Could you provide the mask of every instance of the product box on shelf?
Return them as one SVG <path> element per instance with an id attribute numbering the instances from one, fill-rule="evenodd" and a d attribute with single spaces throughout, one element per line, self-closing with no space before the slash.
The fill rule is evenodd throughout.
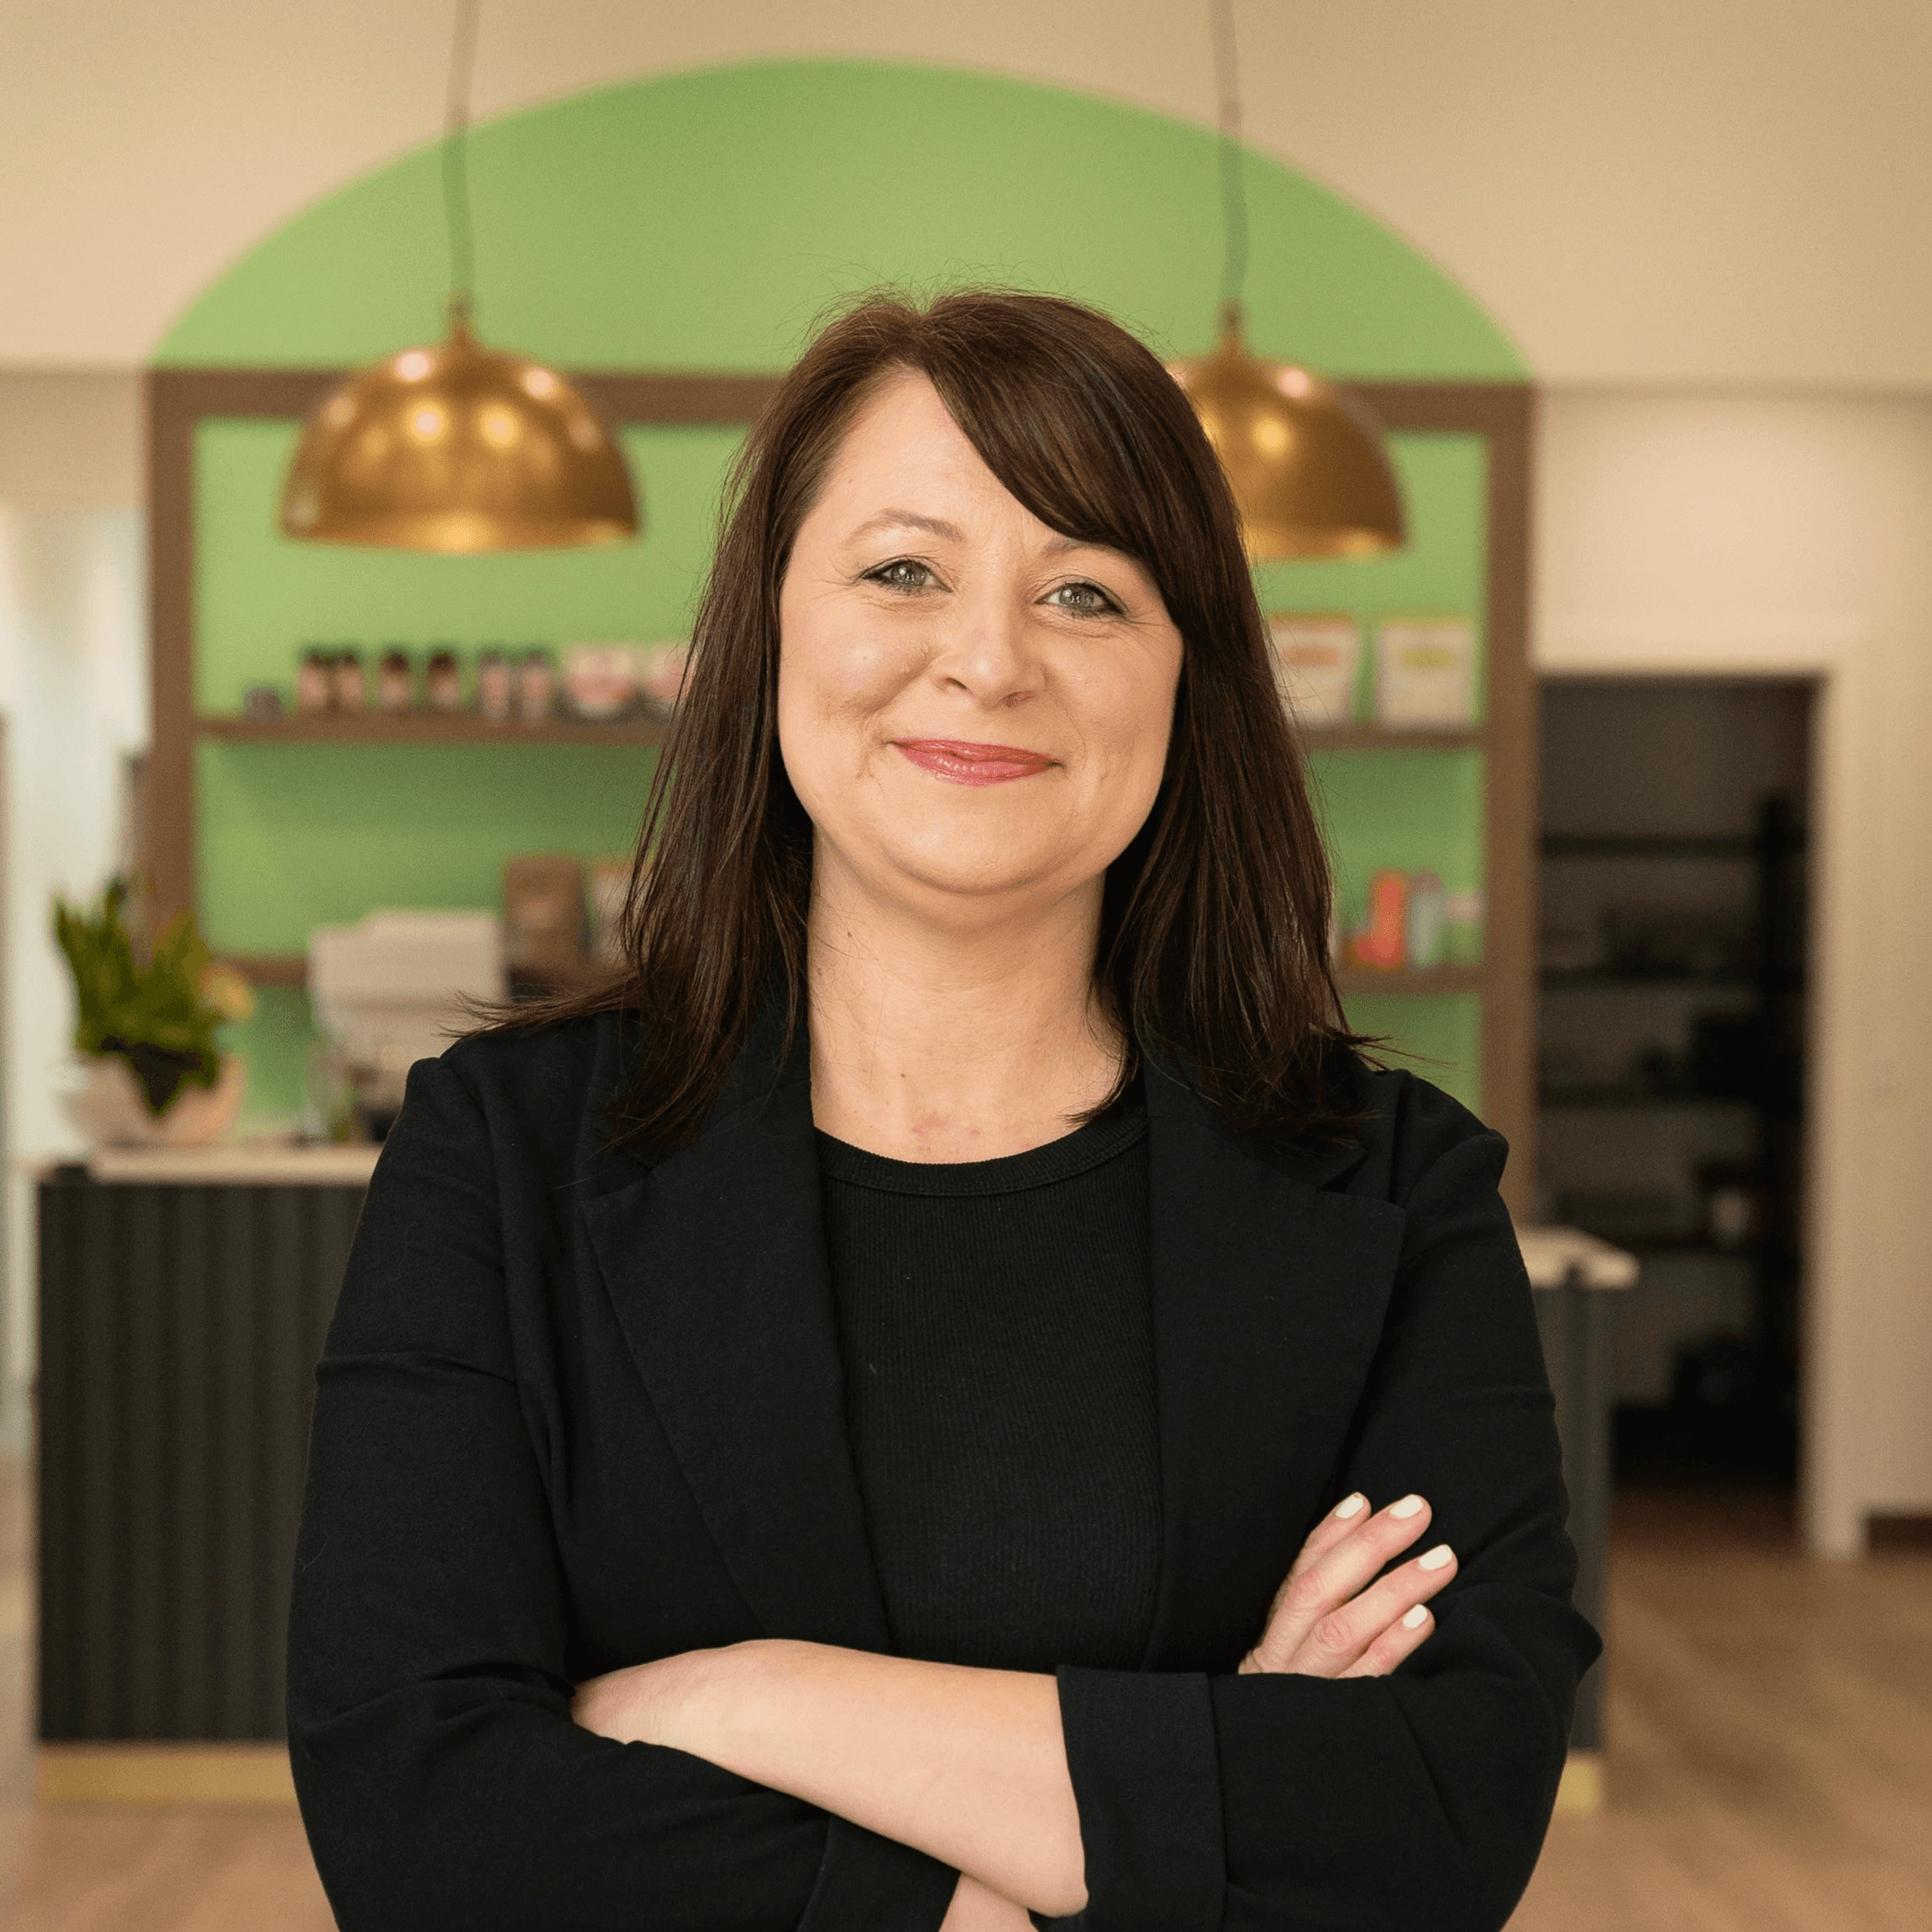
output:
<path id="1" fill-rule="evenodd" d="M 1352 720 L 1360 649 L 1360 626 L 1350 613 L 1283 611 L 1268 613 L 1268 626 L 1278 684 L 1294 716 L 1302 725 L 1316 729 L 1344 727 Z"/>
<path id="2" fill-rule="evenodd" d="M 1385 617 L 1378 626 L 1374 710 L 1378 723 L 1392 729 L 1465 729 L 1474 722 L 1473 627 L 1467 617 L 1423 615 Z"/>

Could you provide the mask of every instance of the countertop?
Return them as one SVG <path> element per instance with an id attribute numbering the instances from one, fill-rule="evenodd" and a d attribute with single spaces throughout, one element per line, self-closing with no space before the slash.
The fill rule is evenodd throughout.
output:
<path id="1" fill-rule="evenodd" d="M 366 1186 L 381 1149 L 374 1143 L 302 1146 L 286 1143 L 239 1142 L 192 1149 L 123 1147 L 95 1149 L 81 1158 L 37 1158 L 24 1163 L 36 1179 L 47 1179 L 63 1168 L 81 1166 L 98 1182 L 144 1184 Z"/>
<path id="2" fill-rule="evenodd" d="M 1641 1268 L 1637 1257 L 1580 1230 L 1562 1226 L 1528 1226 L 1516 1230 L 1519 1242 L 1533 1289 L 1551 1289 L 1572 1285 L 1596 1289 L 1624 1290 L 1635 1286 Z"/>

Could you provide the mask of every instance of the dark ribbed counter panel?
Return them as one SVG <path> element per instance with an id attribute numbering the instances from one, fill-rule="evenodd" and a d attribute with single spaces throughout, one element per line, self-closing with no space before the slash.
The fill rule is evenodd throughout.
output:
<path id="1" fill-rule="evenodd" d="M 361 1185 L 139 1184 L 97 1181 L 75 1168 L 55 1169 L 39 1185 L 39 1560 L 40 1735 L 45 1740 L 267 1740 L 283 1735 L 283 1649 L 316 1368 L 365 1192 Z"/>

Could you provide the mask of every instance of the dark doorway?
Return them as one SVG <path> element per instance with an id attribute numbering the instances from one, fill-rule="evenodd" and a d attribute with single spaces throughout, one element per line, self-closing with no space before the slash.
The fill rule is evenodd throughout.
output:
<path id="1" fill-rule="evenodd" d="M 1795 1480 L 1803 1255 L 1806 888 L 1811 685 L 1797 680 L 1550 680 L 1541 685 L 1542 832 L 1540 1031 L 1541 1206 L 1550 1220 L 1583 1228 L 1639 1255 L 1643 1273 L 1616 1310 L 1614 1471 L 1619 1488 L 1737 1482 L 1788 1489 Z"/>

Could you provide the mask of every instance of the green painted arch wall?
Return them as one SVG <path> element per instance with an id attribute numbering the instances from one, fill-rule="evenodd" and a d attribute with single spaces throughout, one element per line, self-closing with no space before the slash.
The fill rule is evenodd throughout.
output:
<path id="1" fill-rule="evenodd" d="M 1206 346 L 1221 269 L 1217 145 L 1210 130 L 1117 102 L 951 68 L 813 60 L 733 66 L 654 76 L 554 103 L 477 128 L 470 151 L 480 327 L 488 339 L 570 367 L 780 370 L 792 359 L 817 313 L 842 294 L 882 282 L 920 287 L 985 280 L 1049 289 L 1100 305 L 1167 354 Z M 649 520 L 644 543 L 611 552 L 456 559 L 289 545 L 275 532 L 271 508 L 296 423 L 204 423 L 197 450 L 197 709 L 232 713 L 250 681 L 283 682 L 304 640 L 538 640 L 675 634 L 706 564 L 717 480 L 738 438 L 729 428 L 633 428 L 623 436 Z M 506 851 L 607 851 L 628 843 L 648 758 L 479 746 L 404 759 L 356 747 L 202 743 L 197 748 L 201 910 L 213 943 L 239 953 L 300 950 L 308 927 L 385 904 L 486 904 Z M 188 308 L 156 354 L 163 366 L 333 366 L 369 360 L 438 333 L 447 270 L 438 148 L 433 144 L 333 193 L 250 251 Z M 1411 247 L 1322 186 L 1252 151 L 1246 160 L 1253 247 L 1247 291 L 1257 347 L 1360 378 L 1520 381 L 1525 371 L 1509 342 L 1462 291 Z M 1420 434 L 1391 439 L 1415 528 L 1408 552 L 1371 564 L 1273 565 L 1259 580 L 1267 603 L 1331 608 L 1483 608 L 1483 455 L 1477 438 Z M 1386 769 L 1351 756 L 1322 774 L 1338 861 L 1352 895 L 1376 864 L 1431 866 L 1455 885 L 1479 879 L 1479 753 L 1399 755 Z M 251 1054 L 250 1108 L 272 1118 L 300 1106 L 310 1018 L 301 995 L 270 988 L 260 1020 L 232 1042 Z M 1476 1002 L 1456 995 L 1400 999 L 1360 1021 L 1430 1055 L 1435 1076 L 1475 1100 Z"/>
<path id="2" fill-rule="evenodd" d="M 783 367 L 825 304 L 857 287 L 988 280 L 1048 289 L 1098 304 L 1166 351 L 1205 347 L 1221 262 L 1215 136 L 1208 129 L 1121 102 L 1002 77 L 941 67 L 801 60 L 732 66 L 653 76 L 517 113 L 473 131 L 470 159 L 481 327 L 491 339 L 574 367 Z M 344 188 L 293 219 L 228 270 L 181 318 L 156 354 L 165 365 L 330 365 L 369 360 L 436 333 L 447 270 L 437 146 L 432 144 Z M 1467 295 L 1412 247 L 1320 185 L 1252 150 L 1246 162 L 1253 246 L 1247 291 L 1257 348 L 1354 376 L 1519 379 L 1525 373 L 1515 349 Z"/>

